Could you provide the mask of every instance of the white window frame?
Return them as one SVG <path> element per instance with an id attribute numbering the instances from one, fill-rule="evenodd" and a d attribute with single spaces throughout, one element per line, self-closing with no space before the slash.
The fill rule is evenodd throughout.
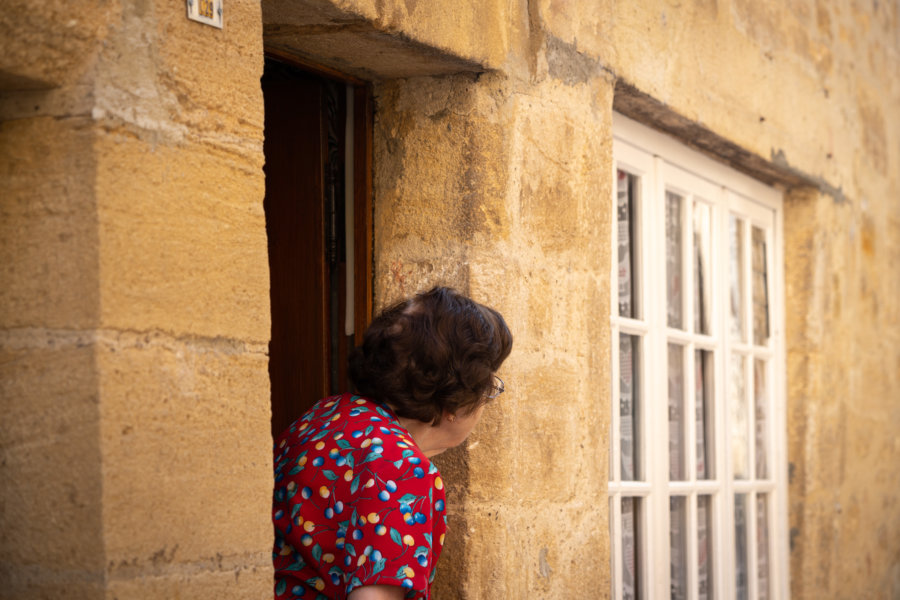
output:
<path id="1" fill-rule="evenodd" d="M 673 494 L 695 499 L 697 494 L 710 495 L 712 518 L 713 593 L 708 598 L 736 598 L 734 493 L 747 493 L 747 548 L 757 549 L 755 493 L 765 493 L 768 500 L 768 546 L 769 598 L 789 598 L 787 495 L 786 407 L 783 266 L 783 194 L 622 115 L 614 114 L 611 229 L 611 335 L 612 343 L 609 502 L 613 599 L 622 600 L 622 497 L 642 498 L 638 545 L 640 599 L 658 600 L 670 597 L 669 498 Z M 712 306 L 710 335 L 670 329 L 666 323 L 665 191 L 669 189 L 708 201 L 712 207 Z M 687 355 L 695 349 L 713 349 L 713 366 L 714 480 L 696 480 L 694 400 L 691 393 L 684 393 L 688 481 L 669 482 L 667 350 L 669 341 L 684 341 Z M 770 337 L 764 347 L 752 344 L 752 307 L 742 311 L 750 342 L 734 342 L 729 334 L 729 278 L 729 214 L 737 210 L 749 224 L 763 226 L 766 233 L 766 264 Z M 744 361 L 744 397 L 747 404 L 747 436 L 754 437 L 753 357 L 766 360 L 768 479 L 734 480 L 727 415 L 729 360 L 738 354 L 751 357 Z M 643 357 L 637 380 L 643 393 L 639 429 L 643 471 L 638 482 L 620 480 L 619 349 L 620 333 L 640 336 Z M 634 318 L 619 317 L 616 182 L 619 168 L 642 178 L 635 200 L 634 299 L 641 312 Z M 697 564 L 697 501 L 687 500 L 687 598 L 698 598 L 696 570 L 689 567 Z M 746 303 L 753 304 L 750 292 L 751 226 L 744 226 L 742 275 Z M 757 552 L 747 550 L 748 600 L 760 598 L 757 582 Z M 683 267 L 684 324 L 694 323 L 688 298 L 693 293 L 692 268 Z M 694 389 L 694 369 L 684 369 L 684 390 Z M 682 244 L 683 266 L 689 262 L 690 244 Z M 751 441 L 748 467 L 753 478 L 755 465 Z"/>

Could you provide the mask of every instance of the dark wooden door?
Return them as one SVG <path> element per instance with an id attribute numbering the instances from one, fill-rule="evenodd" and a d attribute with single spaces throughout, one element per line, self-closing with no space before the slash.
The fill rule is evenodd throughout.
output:
<path id="1" fill-rule="evenodd" d="M 329 394 L 349 390 L 346 374 L 346 357 L 368 320 L 371 309 L 371 205 L 370 201 L 371 107 L 366 86 L 350 87 L 353 99 L 347 100 L 347 84 L 319 76 L 280 61 L 267 59 L 262 85 L 265 103 L 265 160 L 266 192 L 264 204 L 268 239 L 272 322 L 269 362 L 272 397 L 272 432 L 276 436 L 317 400 Z M 346 142 L 346 114 L 349 104 L 356 115 L 352 142 Z M 348 160 L 353 163 L 353 189 L 347 195 L 344 169 Z M 353 225 L 348 231 L 345 222 L 345 198 L 353 203 Z M 353 334 L 346 335 L 347 302 L 353 302 Z M 355 281 L 349 301 L 347 279 L 348 263 Z"/>

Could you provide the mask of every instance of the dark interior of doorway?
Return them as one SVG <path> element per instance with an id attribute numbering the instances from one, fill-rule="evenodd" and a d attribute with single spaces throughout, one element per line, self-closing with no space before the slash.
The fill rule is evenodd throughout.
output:
<path id="1" fill-rule="evenodd" d="M 265 105 L 265 138 L 264 142 L 266 191 L 264 203 L 268 241 L 272 329 L 269 350 L 273 436 L 278 434 L 317 400 L 330 394 L 350 390 L 346 368 L 348 351 L 358 343 L 371 315 L 371 144 L 372 102 L 368 85 L 267 52 L 262 86 Z"/>

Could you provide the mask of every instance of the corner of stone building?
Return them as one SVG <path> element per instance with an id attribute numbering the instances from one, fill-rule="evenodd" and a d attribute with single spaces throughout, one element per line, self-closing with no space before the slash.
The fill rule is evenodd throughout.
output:
<path id="1" fill-rule="evenodd" d="M 93 332 L 99 317 L 99 250 L 94 180 L 97 164 L 91 148 L 94 137 L 89 107 L 90 93 L 82 78 L 92 59 L 91 36 L 96 23 L 72 22 L 63 5 L 33 6 L 27 3 L 12 3 L 0 15 L 0 35 L 6 43 L 0 65 L 0 265 L 0 409 L 4 416 L 0 429 L 2 497 L 0 560 L 5 598 L 49 598 L 65 592 L 84 599 L 100 597 L 105 581 L 101 499 L 102 475 L 99 430 L 99 386 Z M 106 14 L 102 5 L 84 6 L 86 19 Z M 72 36 L 62 40 L 52 29 L 55 25 L 68 30 Z M 31 27 L 30 36 L 22 35 L 26 20 Z"/>
<path id="2" fill-rule="evenodd" d="M 262 48 L 257 5 L 229 4 L 231 19 L 226 30 L 213 32 L 186 19 L 183 7 L 160 2 L 80 4 L 76 15 L 66 3 L 12 3 L 0 17 L 0 30 L 10 42 L 0 64 L 0 258 L 0 340 L 3 424 L 3 538 L 0 554 L 7 598 L 53 598 L 63 591 L 76 597 L 175 597 L 191 589 L 220 589 L 222 598 L 256 596 L 271 592 L 270 447 L 266 342 L 268 338 L 268 279 L 262 196 Z M 201 56 L 203 47 L 215 46 L 218 59 L 212 66 Z M 213 448 L 221 460 L 208 462 Z"/>

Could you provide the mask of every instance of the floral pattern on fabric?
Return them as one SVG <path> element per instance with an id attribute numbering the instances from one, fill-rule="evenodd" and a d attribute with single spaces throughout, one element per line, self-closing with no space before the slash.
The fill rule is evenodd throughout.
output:
<path id="1" fill-rule="evenodd" d="M 367 585 L 396 585 L 406 589 L 405 598 L 427 599 L 446 531 L 445 496 L 440 474 L 389 410 L 364 397 L 346 394 L 323 399 L 296 421 L 276 440 L 274 449 L 275 477 L 273 516 L 276 537 L 273 554 L 276 599 L 343 600 L 355 588 Z"/>

